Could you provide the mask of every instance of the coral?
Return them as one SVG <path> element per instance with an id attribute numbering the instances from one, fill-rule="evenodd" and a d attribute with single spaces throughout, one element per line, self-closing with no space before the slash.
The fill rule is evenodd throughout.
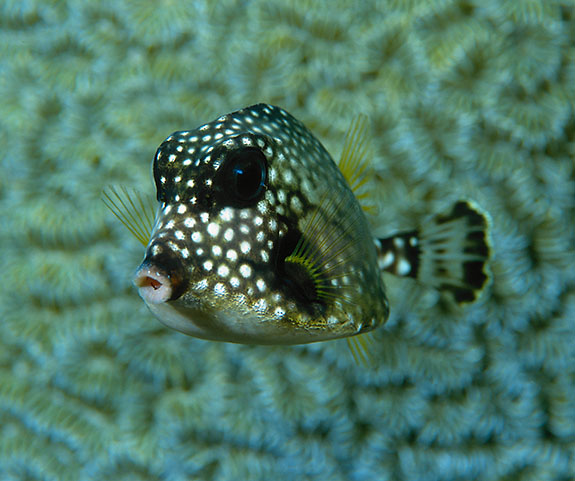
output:
<path id="1" fill-rule="evenodd" d="M 0 302 L 0 476 L 7 480 L 149 479 L 454 480 L 565 480 L 575 477 L 575 8 L 570 0 L 396 0 L 359 2 L 294 0 L 106 1 L 8 1 L 0 9 L 0 154 L 0 256 L 4 282 Z M 370 366 L 355 363 L 345 341 L 290 347 L 244 346 L 205 342 L 170 331 L 153 319 L 129 283 L 144 251 L 100 201 L 102 188 L 118 183 L 153 195 L 149 164 L 159 143 L 173 131 L 192 128 L 223 113 L 260 101 L 279 104 L 304 121 L 338 159 L 344 135 L 356 114 L 368 114 L 374 149 L 365 173 L 375 209 L 369 219 L 376 235 L 413 227 L 425 217 L 463 197 L 475 199 L 492 218 L 492 284 L 478 304 L 459 310 L 436 292 L 408 280 L 386 278 L 392 311 L 388 324 L 372 334 Z"/>

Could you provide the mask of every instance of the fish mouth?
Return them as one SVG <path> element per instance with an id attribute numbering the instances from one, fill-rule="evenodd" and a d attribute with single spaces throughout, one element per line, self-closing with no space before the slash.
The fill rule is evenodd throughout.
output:
<path id="1" fill-rule="evenodd" d="M 143 263 L 139 268 L 134 277 L 133 283 L 138 289 L 139 294 L 146 303 L 156 304 L 163 303 L 171 299 L 173 295 L 173 286 L 169 275 L 164 273 L 161 269 L 152 264 Z"/>
<path id="2" fill-rule="evenodd" d="M 184 294 L 187 286 L 187 279 L 186 270 L 180 259 L 172 252 L 167 249 L 155 255 L 148 253 L 134 275 L 133 282 L 138 289 L 139 294 L 148 305 L 153 304 L 160 304 L 176 300 Z"/>

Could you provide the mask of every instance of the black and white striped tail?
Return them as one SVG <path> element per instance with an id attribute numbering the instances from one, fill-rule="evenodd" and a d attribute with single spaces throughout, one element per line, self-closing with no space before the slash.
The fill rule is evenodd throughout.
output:
<path id="1" fill-rule="evenodd" d="M 416 230 L 401 233 L 382 239 L 376 239 L 379 258 L 379 265 L 382 270 L 399 276 L 415 278 L 421 283 L 452 294 L 456 302 L 460 304 L 474 302 L 486 285 L 489 278 L 487 264 L 490 252 L 488 231 L 489 225 L 487 216 L 475 205 L 468 201 L 458 201 L 447 215 L 434 215 L 426 221 Z"/>

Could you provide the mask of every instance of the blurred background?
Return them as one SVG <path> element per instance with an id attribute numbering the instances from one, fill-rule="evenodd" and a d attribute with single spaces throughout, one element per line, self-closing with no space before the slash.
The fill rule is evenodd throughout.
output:
<path id="1" fill-rule="evenodd" d="M 298 0 L 148 1 L 4 0 L 0 9 L 0 252 L 3 286 L 0 292 L 0 480 L 471 480 L 573 480 L 575 469 L 575 9 L 574 0 L 428 0 L 351 2 Z M 455 313 L 437 293 L 405 280 L 386 278 L 392 311 L 388 324 L 374 333 L 370 366 L 356 365 L 344 341 L 289 347 L 244 346 L 200 341 L 169 330 L 152 317 L 130 283 L 144 250 L 103 205 L 100 191 L 109 184 L 121 184 L 154 194 L 150 165 L 156 148 L 173 130 L 191 129 L 218 116 L 260 101 L 282 106 L 306 124 L 337 159 L 345 132 L 357 112 L 369 115 L 374 146 L 372 196 L 379 209 L 369 220 L 379 235 L 415 226 L 423 217 L 462 197 L 475 200 L 492 216 L 493 282 L 478 304 Z"/>

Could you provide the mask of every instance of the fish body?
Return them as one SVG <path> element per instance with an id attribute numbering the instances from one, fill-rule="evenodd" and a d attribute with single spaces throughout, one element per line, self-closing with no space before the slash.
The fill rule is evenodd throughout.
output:
<path id="1" fill-rule="evenodd" d="M 260 103 L 220 117 L 196 129 L 172 133 L 158 148 L 153 165 L 158 207 L 144 259 L 133 280 L 152 313 L 165 325 L 192 336 L 219 341 L 261 344 L 298 344 L 353 336 L 373 330 L 387 320 L 390 310 L 381 271 L 412 277 L 452 293 L 457 302 L 472 302 L 487 282 L 485 263 L 488 257 L 487 220 L 479 210 L 463 200 L 450 214 L 433 217 L 423 228 L 382 239 L 373 238 L 360 202 L 366 153 L 359 124 L 350 130 L 341 160 L 337 164 L 316 137 L 298 120 L 281 108 Z"/>
<path id="2" fill-rule="evenodd" d="M 389 311 L 384 285 L 377 262 L 377 254 L 364 213 L 341 172 L 326 150 L 304 125 L 283 109 L 260 104 L 221 117 L 192 131 L 175 132 L 162 143 L 155 156 L 153 169 L 159 210 L 144 261 L 136 277 L 136 284 L 150 309 L 163 323 L 186 334 L 206 339 L 252 343 L 294 344 L 345 337 L 372 330 L 387 319 Z"/>

